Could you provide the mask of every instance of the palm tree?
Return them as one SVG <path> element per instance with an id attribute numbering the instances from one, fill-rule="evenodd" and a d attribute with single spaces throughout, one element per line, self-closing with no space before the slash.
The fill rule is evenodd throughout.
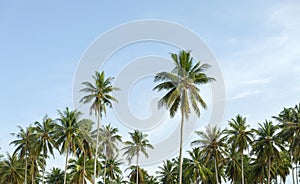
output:
<path id="1" fill-rule="evenodd" d="M 104 72 L 100 73 L 96 71 L 94 77 L 93 75 L 94 83 L 94 84 L 91 83 L 87 81 L 82 83 L 85 87 L 79 91 L 83 92 L 88 93 L 87 95 L 81 98 L 80 103 L 86 104 L 87 103 L 91 103 L 90 109 L 90 113 L 91 115 L 93 110 L 97 119 L 97 125 L 96 144 L 95 148 L 96 152 L 95 152 L 94 173 L 94 183 L 96 183 L 96 165 L 98 153 L 99 132 L 100 124 L 100 120 L 102 116 L 106 114 L 106 108 L 107 106 L 111 108 L 112 107 L 112 103 L 113 101 L 117 102 L 117 100 L 110 94 L 114 91 L 119 90 L 118 88 L 112 86 L 111 84 L 113 79 L 112 77 L 106 78 Z"/>
<path id="2" fill-rule="evenodd" d="M 105 175 L 103 176 L 109 180 L 107 181 L 113 181 L 117 179 L 118 177 L 118 176 L 122 175 L 122 172 L 120 167 L 122 163 L 119 159 L 118 161 L 118 155 L 115 156 L 104 160 L 104 163 L 102 163 L 104 166 L 104 170 L 103 168 Z"/>
<path id="3" fill-rule="evenodd" d="M 143 134 L 141 131 L 137 130 L 133 131 L 135 132 L 129 133 L 132 140 L 133 141 L 127 141 L 123 144 L 125 144 L 125 147 L 122 149 L 125 150 L 124 155 L 126 155 L 128 161 L 129 161 L 130 164 L 134 156 L 136 156 L 136 170 L 138 170 L 139 166 L 138 162 L 139 160 L 140 153 L 144 154 L 148 159 L 148 154 L 146 150 L 148 148 L 153 149 L 153 146 L 150 144 L 148 139 L 147 138 L 148 135 L 147 134 Z M 136 175 L 136 184 L 138 184 L 139 178 L 139 172 L 137 172 Z"/>
<path id="4" fill-rule="evenodd" d="M 219 182 L 219 175 L 218 168 L 219 164 L 224 162 L 225 149 L 226 147 L 225 141 L 225 137 L 223 136 L 223 132 L 220 128 L 216 126 L 211 126 L 209 125 L 205 127 L 205 131 L 198 131 L 194 132 L 201 138 L 197 140 L 196 140 L 191 143 L 191 145 L 199 145 L 202 150 L 201 152 L 203 155 L 204 160 L 204 164 L 208 164 L 208 161 L 213 160 L 214 164 L 215 176 L 215 182 L 218 184 Z"/>
<path id="5" fill-rule="evenodd" d="M 273 118 L 274 118 L 280 122 L 279 126 L 281 129 L 279 135 L 283 141 L 285 141 L 289 146 L 290 158 L 292 163 L 296 163 L 296 167 L 297 165 L 297 159 L 300 155 L 300 151 L 299 153 L 300 147 L 299 141 L 300 139 L 300 108 L 299 110 L 300 105 L 300 103 L 298 107 L 297 105 L 293 108 L 285 108 L 280 112 L 278 116 L 274 116 Z M 295 184 L 295 174 L 293 168 L 292 170 L 292 174 L 293 184 Z M 298 179 L 297 182 L 298 184 Z"/>
<path id="6" fill-rule="evenodd" d="M 25 158 L 25 168 L 24 173 L 25 171 L 24 178 L 24 182 L 27 183 L 27 174 L 28 164 L 29 152 L 32 146 L 33 141 L 34 143 L 33 131 L 32 127 L 30 127 L 25 130 L 22 127 L 18 126 L 19 130 L 19 133 L 11 133 L 11 135 L 16 136 L 17 139 L 11 142 L 10 145 L 12 144 L 15 146 L 17 146 L 13 154 L 19 154 L 19 158 Z"/>
<path id="7" fill-rule="evenodd" d="M 128 177 L 129 177 L 129 181 L 133 183 L 134 183 L 135 180 L 136 184 L 146 184 L 146 177 L 148 177 L 149 176 L 147 171 L 145 169 L 138 167 L 140 166 L 135 167 L 137 166 L 131 166 L 125 170 L 131 170 L 131 171 Z"/>
<path id="8" fill-rule="evenodd" d="M 21 160 L 17 158 L 16 154 L 10 155 L 7 152 L 7 158 L 5 158 L 2 162 L 1 160 L 0 169 L 0 182 L 3 183 L 18 184 L 22 184 L 24 181 L 24 165 L 23 160 Z"/>
<path id="9" fill-rule="evenodd" d="M 61 169 L 53 167 L 50 171 L 51 172 L 47 172 L 46 175 L 45 179 L 47 184 L 63 184 L 64 180 L 64 175 L 65 175 L 64 171 L 61 170 Z"/>
<path id="10" fill-rule="evenodd" d="M 271 121 L 266 120 L 263 124 L 259 123 L 259 128 L 254 130 L 255 133 L 257 137 L 254 141 L 253 147 L 253 151 L 256 155 L 259 158 L 267 161 L 268 167 L 268 184 L 270 184 L 271 180 L 271 171 L 272 161 L 280 159 L 280 150 L 284 150 L 283 144 L 282 143 L 277 134 L 277 131 L 279 127 L 274 125 Z"/>
<path id="11" fill-rule="evenodd" d="M 156 172 L 157 175 L 158 173 L 158 177 L 162 183 L 167 184 L 176 184 L 176 183 L 178 176 L 178 172 L 176 168 L 177 168 L 175 164 L 175 163 L 170 160 L 166 160 L 168 161 L 164 161 L 162 166 L 159 166 L 159 171 Z"/>
<path id="12" fill-rule="evenodd" d="M 107 160 L 113 159 L 114 155 L 119 151 L 118 146 L 118 142 L 122 142 L 121 137 L 121 136 L 117 134 L 118 132 L 118 128 L 116 128 L 112 127 L 109 123 L 109 125 L 103 126 L 100 130 L 101 147 L 103 150 L 104 154 L 104 158 L 105 162 L 104 164 L 103 183 L 105 184 L 106 174 L 106 165 Z"/>
<path id="13" fill-rule="evenodd" d="M 43 119 L 42 123 L 41 123 L 37 121 L 34 123 L 35 127 L 34 128 L 36 133 L 35 133 L 38 140 L 38 148 L 39 152 L 42 152 L 43 158 L 43 164 L 44 166 L 42 170 L 42 183 L 44 184 L 44 178 L 46 162 L 46 159 L 49 151 L 52 156 L 54 156 L 53 152 L 53 148 L 55 144 L 55 138 L 54 140 L 55 131 L 54 126 L 55 126 L 51 118 L 50 118 L 46 115 Z"/>
<path id="14" fill-rule="evenodd" d="M 205 182 L 207 182 L 212 173 L 209 169 L 205 167 L 201 161 L 202 159 L 202 155 L 200 150 L 197 146 L 197 148 L 193 148 L 193 150 L 188 152 L 190 158 L 186 161 L 188 161 L 186 166 L 187 170 L 186 173 L 190 179 L 191 180 L 195 183 L 200 183 L 200 181 Z"/>
<path id="15" fill-rule="evenodd" d="M 75 156 L 77 148 L 83 149 L 82 142 L 80 134 L 81 134 L 79 126 L 79 118 L 81 114 L 80 112 L 76 110 L 70 111 L 68 107 L 63 112 L 59 111 L 58 110 L 59 118 L 57 119 L 60 123 L 61 124 L 57 124 L 55 130 L 56 134 L 55 137 L 57 137 L 57 145 L 60 145 L 60 152 L 66 154 L 65 167 L 64 173 L 65 171 L 64 180 L 64 184 L 66 184 L 67 174 L 67 166 L 69 153 L 73 153 Z"/>
<path id="16" fill-rule="evenodd" d="M 200 95 L 199 85 L 205 84 L 210 82 L 214 80 L 214 79 L 207 76 L 204 72 L 211 66 L 207 64 L 202 64 L 198 61 L 194 66 L 193 61 L 193 57 L 191 57 L 190 51 L 180 51 L 179 54 L 172 53 L 171 57 L 175 65 L 174 69 L 170 72 L 163 72 L 157 73 L 154 79 L 154 82 L 158 82 L 161 81 L 161 83 L 154 87 L 154 90 L 160 91 L 167 90 L 167 92 L 161 99 L 158 104 L 158 108 L 165 107 L 169 110 L 171 117 L 174 117 L 179 107 L 180 108 L 181 114 L 180 144 L 179 157 L 179 184 L 182 184 L 182 146 L 183 136 L 184 120 L 189 118 L 189 114 L 191 113 L 190 106 L 191 105 L 195 113 L 200 117 L 200 111 L 199 104 L 204 108 L 206 108 L 206 104 Z"/>
<path id="17" fill-rule="evenodd" d="M 85 159 L 83 155 L 82 154 L 79 158 L 75 159 L 70 159 L 69 161 L 68 168 L 70 175 L 70 179 L 72 183 L 77 184 L 86 184 L 88 183 L 87 180 L 91 182 L 93 181 L 92 177 L 93 173 L 93 160 L 91 159 L 86 160 L 88 161 L 83 160 Z"/>
<path id="18" fill-rule="evenodd" d="M 230 122 L 229 120 L 229 125 L 230 129 L 225 131 L 228 137 L 228 143 L 232 145 L 233 149 L 238 149 L 236 150 L 240 153 L 241 163 L 241 176 L 242 184 L 244 184 L 245 181 L 244 176 L 244 150 L 246 150 L 248 148 L 252 141 L 253 135 L 252 130 L 248 130 L 249 126 L 250 125 L 246 125 L 246 118 L 244 118 L 240 115 L 238 114 L 235 119 L 233 117 Z"/>

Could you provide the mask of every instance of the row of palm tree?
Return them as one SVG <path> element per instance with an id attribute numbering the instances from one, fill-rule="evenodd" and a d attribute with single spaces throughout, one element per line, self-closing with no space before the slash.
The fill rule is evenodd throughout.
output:
<path id="1" fill-rule="evenodd" d="M 207 126 L 204 131 L 195 131 L 199 138 L 191 143 L 192 151 L 188 151 L 189 158 L 183 158 L 183 147 L 182 142 L 184 126 L 193 110 L 200 117 L 200 108 L 206 108 L 206 104 L 200 94 L 200 85 L 212 82 L 216 79 L 206 75 L 206 71 L 211 66 L 194 60 L 189 51 L 181 51 L 177 54 L 172 53 L 171 57 L 175 66 L 170 72 L 161 72 L 155 75 L 154 82 L 159 82 L 153 90 L 166 92 L 159 102 L 158 107 L 165 107 L 173 118 L 180 108 L 181 120 L 179 157 L 165 162 L 161 168 L 171 169 L 172 173 L 168 172 L 171 179 L 175 183 L 219 183 L 226 180 L 230 180 L 234 183 L 270 183 L 279 177 L 284 181 L 289 172 L 289 168 L 292 168 L 293 182 L 298 182 L 297 171 L 300 150 L 299 141 L 299 106 L 284 109 L 278 116 L 274 117 L 280 124 L 274 125 L 270 120 L 260 124 L 258 129 L 251 129 L 246 123 L 246 119 L 239 115 L 230 120 L 228 129 L 222 130 L 216 126 Z M 14 161 L 19 164 L 17 168 L 24 168 L 23 174 L 15 174 L 11 177 L 0 176 L 2 181 L 14 183 L 22 182 L 29 183 L 46 182 L 51 174 L 46 172 L 46 162 L 55 150 L 65 155 L 65 163 L 63 183 L 87 183 L 87 179 L 93 183 L 97 183 L 97 178 L 102 178 L 101 183 L 120 183 L 122 179 L 121 172 L 118 165 L 122 165 L 122 161 L 118 160 L 118 143 L 122 142 L 121 136 L 117 135 L 118 130 L 110 125 L 101 126 L 101 119 L 106 115 L 107 109 L 112 107 L 112 103 L 118 101 L 112 95 L 113 91 L 120 90 L 112 85 L 113 77 L 105 78 L 104 72 L 95 72 L 92 82 L 83 82 L 82 92 L 86 93 L 79 102 L 90 105 L 90 115 L 95 114 L 97 121 L 96 129 L 92 130 L 93 121 L 81 118 L 81 112 L 67 108 L 63 111 L 58 111 L 58 118 L 52 120 L 46 116 L 41 123 L 37 122 L 25 129 L 19 127 L 19 133 L 11 134 L 17 138 L 10 143 L 15 146 L 15 151 L 0 163 L 3 168 L 5 161 Z M 147 171 L 139 166 L 139 157 L 141 153 L 148 157 L 147 149 L 153 149 L 146 134 L 136 129 L 133 133 L 129 133 L 132 141 L 125 141 L 124 154 L 130 163 L 135 156 L 137 164 L 128 168 L 132 170 L 129 179 L 135 183 L 155 183 L 160 182 L 165 183 L 163 177 L 150 176 Z M 51 171 L 58 171 L 56 167 Z M 20 170 L 10 169 L 15 172 Z M 285 164 L 279 163 L 283 160 Z"/>
<path id="2" fill-rule="evenodd" d="M 229 127 L 223 130 L 217 126 L 206 126 L 204 130 L 200 130 L 195 132 L 198 138 L 191 142 L 192 150 L 187 151 L 187 157 L 183 158 L 182 182 L 185 184 L 200 183 L 206 184 L 213 183 L 221 183 L 227 181 L 234 183 L 279 183 L 278 181 L 285 183 L 289 174 L 297 168 L 298 161 L 294 162 L 293 160 L 299 160 L 300 156 L 293 150 L 291 155 L 289 139 L 285 139 L 286 131 L 291 128 L 290 125 L 286 127 L 284 125 L 292 123 L 281 120 L 276 124 L 267 120 L 259 125 L 257 129 L 251 128 L 244 117 L 238 115 L 228 122 Z M 65 153 L 66 159 L 68 155 L 64 147 L 67 142 L 67 134 L 55 133 L 61 126 L 45 117 L 43 123 L 38 122 L 26 129 L 19 128 L 19 133 L 13 134 L 18 138 L 11 143 L 16 145 L 15 153 L 11 155 L 7 154 L 6 158 L 2 158 L 0 163 L 0 178 L 1 183 L 24 183 L 25 181 L 29 183 L 84 183 L 93 182 L 93 167 L 95 150 L 90 153 L 86 153 L 88 149 L 84 149 L 84 146 L 80 147 L 87 138 L 82 135 L 76 135 L 81 139 L 69 141 L 69 153 L 72 153 L 72 158 L 67 159 L 65 171 L 53 167 L 50 172 L 45 172 L 46 158 L 53 153 L 54 149 L 59 150 L 61 154 Z M 117 145 L 123 141 L 118 133 L 118 129 L 113 127 L 109 124 L 100 128 L 100 139 L 101 145 L 100 152 L 105 153 L 100 155 L 97 161 L 97 177 L 102 177 L 101 183 L 167 183 L 173 184 L 178 183 L 179 179 L 180 165 L 179 157 L 164 161 L 161 167 L 159 166 L 154 176 L 149 175 L 147 171 L 139 166 L 138 159 L 140 154 L 145 154 L 147 157 L 147 148 L 153 148 L 148 139 L 147 135 L 137 130 L 133 132 L 129 133 L 131 141 L 124 141 L 123 153 L 130 162 L 134 157 L 137 159 L 135 164 L 122 171 L 124 162 L 117 157 L 121 150 L 117 150 Z M 41 125 L 45 125 L 46 123 L 54 128 L 48 132 L 54 132 L 46 148 L 42 149 L 44 144 L 36 135 L 40 135 Z M 82 124 L 84 128 L 76 131 L 79 132 L 91 130 L 91 135 L 96 136 L 95 131 L 92 131 L 92 122 L 88 120 L 80 120 L 76 124 Z M 294 108 L 289 108 L 291 111 L 298 112 L 293 115 L 299 116 L 300 111 L 297 111 L 298 105 Z M 66 114 L 72 114 L 67 108 L 62 114 L 64 118 Z M 129 173 L 128 180 L 122 176 L 128 171 Z M 280 118 L 285 109 L 274 119 Z M 300 124 L 296 117 L 295 117 L 298 122 L 294 121 L 293 124 Z M 35 150 L 40 150 L 38 155 Z M 295 178 L 295 183 L 299 180 Z M 65 137 L 64 141 L 60 140 Z M 26 178 L 27 175 L 31 177 Z"/>

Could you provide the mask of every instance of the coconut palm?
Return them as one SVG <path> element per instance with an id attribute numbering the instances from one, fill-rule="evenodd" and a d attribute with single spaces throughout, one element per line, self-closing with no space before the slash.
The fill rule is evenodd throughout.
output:
<path id="1" fill-rule="evenodd" d="M 100 148 L 102 149 L 104 153 L 104 157 L 105 163 L 104 162 L 103 183 L 105 184 L 106 174 L 106 165 L 107 160 L 113 159 L 114 155 L 119 151 L 118 147 L 118 143 L 121 142 L 122 142 L 121 137 L 122 136 L 118 135 L 118 128 L 116 128 L 112 127 L 109 123 L 109 125 L 103 126 L 100 130 L 100 134 L 101 144 Z"/>
<path id="2" fill-rule="evenodd" d="M 18 125 L 19 131 L 18 133 L 11 133 L 11 135 L 15 136 L 17 139 L 11 142 L 10 145 L 12 144 L 15 146 L 17 146 L 13 154 L 18 154 L 19 156 L 19 158 L 23 158 L 25 159 L 24 182 L 27 183 L 28 163 L 30 149 L 32 148 L 32 143 L 34 142 L 34 138 L 33 131 L 32 127 L 28 127 L 26 130 L 19 126 Z"/>
<path id="3" fill-rule="evenodd" d="M 113 181 L 117 179 L 118 177 L 118 176 L 122 175 L 122 172 L 120 167 L 122 163 L 121 160 L 118 160 L 118 155 L 115 156 L 108 159 L 107 158 L 103 161 L 102 165 L 104 166 L 103 170 L 105 174 L 104 177 L 109 181 Z"/>
<path id="4" fill-rule="evenodd" d="M 278 128 L 280 127 L 273 125 L 272 121 L 268 121 L 266 120 L 263 124 L 259 123 L 259 128 L 254 130 L 255 133 L 257 137 L 254 141 L 253 147 L 253 151 L 257 157 L 257 158 L 262 159 L 261 163 L 265 160 L 268 166 L 268 175 L 267 173 L 268 179 L 267 178 L 268 184 L 270 184 L 271 180 L 271 172 L 272 160 L 273 162 L 280 159 L 280 150 L 284 150 L 283 144 L 282 143 L 277 134 Z"/>
<path id="5" fill-rule="evenodd" d="M 233 149 L 238 149 L 236 150 L 240 153 L 241 163 L 241 176 L 242 184 L 244 184 L 245 181 L 244 176 L 244 151 L 249 148 L 250 143 L 251 144 L 253 136 L 253 133 L 251 129 L 249 129 L 249 125 L 246 124 L 246 118 L 245 118 L 238 114 L 235 118 L 232 118 L 229 122 L 229 128 L 231 129 L 226 130 L 226 133 L 228 137 L 228 143 L 231 144 Z"/>
<path id="6" fill-rule="evenodd" d="M 132 182 L 132 183 L 136 182 L 136 184 L 146 184 L 146 178 L 149 176 L 147 171 L 145 169 L 138 167 L 140 166 L 135 167 L 137 166 L 131 166 L 125 170 L 130 170 L 130 173 L 128 177 L 130 182 Z"/>
<path id="7" fill-rule="evenodd" d="M 136 170 L 138 170 L 139 166 L 139 162 L 138 164 L 140 154 L 142 153 L 143 154 L 148 158 L 147 148 L 153 149 L 153 146 L 150 144 L 148 139 L 147 138 L 148 135 L 141 132 L 142 131 L 136 130 L 134 132 L 130 132 L 131 141 L 127 141 L 123 144 L 125 144 L 125 147 L 122 149 L 125 150 L 124 154 L 129 162 L 129 164 L 130 164 L 134 156 L 136 156 Z M 139 172 L 136 172 L 136 183 L 138 184 L 139 178 Z"/>
<path id="8" fill-rule="evenodd" d="M 91 83 L 87 81 L 82 83 L 85 87 L 79 91 L 82 92 L 87 93 L 87 95 L 81 98 L 80 103 L 87 104 L 87 103 L 91 103 L 90 109 L 90 113 L 91 115 L 94 110 L 94 113 L 97 119 L 96 140 L 95 152 L 94 173 L 94 183 L 96 183 L 96 165 L 98 153 L 99 135 L 100 121 L 102 117 L 102 116 L 106 114 L 106 108 L 107 106 L 111 108 L 112 106 L 112 101 L 117 102 L 117 100 L 112 96 L 111 95 L 112 92 L 118 90 L 118 88 L 114 87 L 111 85 L 113 78 L 111 77 L 105 78 L 105 76 L 104 71 L 100 73 L 96 71 L 94 77 L 93 75 L 94 83 L 94 84 Z"/>
<path id="9" fill-rule="evenodd" d="M 193 150 L 188 152 L 190 158 L 186 161 L 188 161 L 186 167 L 187 168 L 185 173 L 188 177 L 194 183 L 200 183 L 200 181 L 205 182 L 207 182 L 209 178 L 213 173 L 207 168 L 205 167 L 203 163 L 201 163 L 202 157 L 201 159 L 202 155 L 200 150 L 197 146 L 197 148 L 193 148 Z"/>
<path id="10" fill-rule="evenodd" d="M 51 172 L 46 172 L 45 180 L 47 184 L 63 184 L 64 182 L 64 171 L 61 170 L 61 169 L 53 167 L 50 171 Z"/>
<path id="11" fill-rule="evenodd" d="M 35 131 L 35 135 L 37 139 L 38 145 L 38 151 L 41 152 L 42 152 L 43 160 L 43 164 L 44 166 L 42 170 L 42 183 L 44 183 L 44 178 L 46 162 L 46 159 L 48 155 L 48 151 L 52 156 L 54 156 L 53 152 L 53 148 L 55 145 L 55 140 L 54 138 L 55 132 L 53 120 L 46 115 L 41 123 L 37 121 L 34 123 L 35 127 L 34 126 Z"/>
<path id="12" fill-rule="evenodd" d="M 158 167 L 159 169 L 160 170 L 155 173 L 157 174 L 159 179 L 160 179 L 160 182 L 170 184 L 176 184 L 178 179 L 178 171 L 176 166 L 175 163 L 170 160 L 168 160 L 163 162 L 163 165 Z"/>
<path id="13" fill-rule="evenodd" d="M 73 158 L 69 160 L 68 169 L 70 175 L 70 179 L 72 183 L 77 184 L 87 184 L 89 180 L 91 182 L 93 181 L 92 177 L 93 173 L 93 160 L 91 159 L 85 160 L 84 155 L 82 155 L 78 158 L 74 159 Z"/>
<path id="14" fill-rule="evenodd" d="M 154 80 L 156 82 L 162 82 L 153 88 L 155 90 L 159 91 L 166 90 L 167 92 L 161 99 L 158 104 L 158 108 L 165 107 L 169 110 L 171 117 L 174 117 L 178 109 L 180 109 L 181 113 L 180 145 L 179 156 L 179 184 L 182 184 L 182 148 L 184 121 L 188 119 L 191 112 L 190 107 L 191 106 L 195 113 L 200 117 L 200 111 L 199 104 L 204 108 L 206 108 L 206 104 L 202 98 L 200 92 L 199 85 L 205 84 L 210 82 L 214 80 L 213 78 L 206 76 L 205 71 L 211 66 L 207 64 L 202 64 L 198 61 L 194 66 L 193 58 L 189 51 L 182 50 L 178 54 L 172 53 L 171 57 L 175 65 L 174 69 L 170 72 L 161 72 L 156 74 Z"/>
<path id="15" fill-rule="evenodd" d="M 0 182 L 3 183 L 18 184 L 22 184 L 24 181 L 24 163 L 22 159 L 18 159 L 17 155 L 15 154 L 11 155 L 7 153 L 7 155 L 5 159 L 1 161 L 0 168 Z"/>
<path id="16" fill-rule="evenodd" d="M 64 112 L 58 111 L 59 116 L 58 120 L 60 124 L 57 124 L 55 130 L 56 134 L 55 137 L 57 137 L 57 143 L 60 147 L 60 152 L 66 154 L 65 167 L 64 173 L 65 171 L 64 180 L 64 184 L 66 184 L 67 174 L 67 169 L 68 159 L 69 153 L 73 153 L 75 156 L 77 148 L 83 149 L 82 141 L 80 136 L 81 132 L 79 125 L 79 118 L 81 114 L 80 112 L 76 110 L 70 111 L 68 107 L 63 111 Z"/>
<path id="17" fill-rule="evenodd" d="M 215 182 L 218 184 L 219 182 L 220 174 L 218 171 L 219 164 L 222 164 L 224 161 L 224 155 L 226 154 L 225 149 L 226 148 L 225 137 L 223 136 L 223 132 L 220 128 L 216 126 L 212 126 L 208 125 L 209 126 L 206 126 L 204 131 L 195 131 L 196 135 L 198 135 L 200 139 L 196 140 L 191 143 L 191 145 L 199 145 L 202 150 L 203 157 L 204 161 L 204 164 L 207 164 L 208 162 L 213 160 L 214 164 L 215 178 Z"/>
<path id="18" fill-rule="evenodd" d="M 292 107 L 288 108 L 284 108 L 279 114 L 278 116 L 274 116 L 273 118 L 274 118 L 280 122 L 279 126 L 281 130 L 279 134 L 282 139 L 289 145 L 290 158 L 292 163 L 296 163 L 296 167 L 297 165 L 297 159 L 300 155 L 300 143 L 299 145 L 300 137 L 300 108 L 299 110 L 300 105 L 299 103 L 299 107 L 297 104 L 293 109 Z M 292 174 L 293 184 L 295 184 L 295 174 L 293 168 L 292 170 Z"/>

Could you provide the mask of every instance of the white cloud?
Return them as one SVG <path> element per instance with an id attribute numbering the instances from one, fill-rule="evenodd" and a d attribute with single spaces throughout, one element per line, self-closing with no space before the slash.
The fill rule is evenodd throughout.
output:
<path id="1" fill-rule="evenodd" d="M 263 91 L 259 90 L 256 90 L 252 91 L 248 91 L 239 93 L 233 97 L 228 100 L 236 100 L 246 98 L 259 94 L 263 93 Z"/>

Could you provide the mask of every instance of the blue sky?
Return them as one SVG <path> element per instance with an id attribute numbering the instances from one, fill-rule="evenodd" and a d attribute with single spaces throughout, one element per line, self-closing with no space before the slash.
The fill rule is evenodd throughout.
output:
<path id="1" fill-rule="evenodd" d="M 216 2 L 197 1 L 129 1 L 125 3 L 118 1 L 101 2 L 97 1 L 84 2 L 64 1 L 56 1 L 46 2 L 30 1 L 0 1 L 0 80 L 1 86 L 0 105 L 1 119 L 0 142 L 1 152 L 13 150 L 8 145 L 13 138 L 8 134 L 17 131 L 16 125 L 26 126 L 37 120 L 41 120 L 45 114 L 55 118 L 57 109 L 63 109 L 67 106 L 73 107 L 72 92 L 74 76 L 76 69 L 81 57 L 90 44 L 100 35 L 114 27 L 127 22 L 143 19 L 160 19 L 174 22 L 189 28 L 205 41 L 217 59 L 223 74 L 226 90 L 226 103 L 225 116 L 222 125 L 226 126 L 226 121 L 239 113 L 247 117 L 250 124 L 255 127 L 265 119 L 277 114 L 283 107 L 292 106 L 300 102 L 300 51 L 300 1 L 249 1 L 245 2 L 235 1 L 220 1 Z M 125 58 L 125 62 L 135 58 L 150 54 L 158 54 L 168 58 L 168 53 L 162 52 L 174 48 L 165 46 L 157 47 L 147 43 L 126 48 L 111 59 Z M 137 100 L 132 102 L 133 109 L 140 109 L 147 101 L 142 99 L 146 96 L 140 95 Z M 109 72 L 114 73 L 114 64 L 107 66 Z M 136 112 L 141 116 L 147 115 L 147 110 Z M 140 91 L 142 87 L 137 84 L 136 89 Z M 171 50 L 167 52 L 176 52 L 176 50 Z M 145 84 L 150 83 L 146 79 Z"/>

